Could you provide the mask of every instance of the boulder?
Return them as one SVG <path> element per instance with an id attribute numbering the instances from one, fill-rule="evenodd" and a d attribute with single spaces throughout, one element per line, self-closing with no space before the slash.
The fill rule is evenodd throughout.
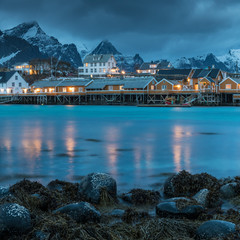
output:
<path id="1" fill-rule="evenodd" d="M 88 175 L 83 178 L 79 185 L 79 191 L 80 195 L 81 195 L 89 201 L 96 204 L 100 203 L 102 191 L 106 191 L 104 192 L 109 196 L 104 196 L 106 197 L 110 197 L 115 200 L 117 199 L 117 186 L 116 182 L 110 175 L 103 173 L 93 173 Z"/>
<path id="2" fill-rule="evenodd" d="M 238 184 L 236 183 L 230 183 L 223 185 L 220 189 L 220 194 L 221 198 L 226 199 L 230 199 L 236 197 L 238 194 Z"/>
<path id="3" fill-rule="evenodd" d="M 156 214 L 161 217 L 175 217 L 177 216 L 182 217 L 186 217 L 191 219 L 194 218 L 198 217 L 204 210 L 205 209 L 201 206 L 197 205 L 193 205 L 187 206 L 181 209 L 178 208 L 176 202 L 162 202 L 156 206 Z"/>
<path id="4" fill-rule="evenodd" d="M 193 199 L 197 201 L 200 205 L 205 206 L 206 206 L 207 202 L 207 197 L 209 193 L 209 190 L 207 189 L 203 189 L 201 190 L 193 196 Z"/>
<path id="5" fill-rule="evenodd" d="M 197 234 L 198 238 L 206 240 L 211 239 L 218 239 L 226 236 L 232 233 L 235 233 L 236 229 L 235 224 L 230 222 L 218 220 L 211 220 L 202 224 L 197 230 Z"/>
<path id="6" fill-rule="evenodd" d="M 167 179 L 164 185 L 164 192 L 165 196 L 170 198 L 173 197 L 191 197 L 193 196 L 202 189 L 206 188 L 210 191 L 219 191 L 220 185 L 217 179 L 214 177 L 206 173 L 197 174 L 193 175 L 185 171 L 181 171 Z"/>
<path id="7" fill-rule="evenodd" d="M 10 190 L 9 187 L 6 187 L 0 186 L 0 199 L 5 197 L 6 196 L 10 194 Z"/>
<path id="8" fill-rule="evenodd" d="M 100 220 L 101 215 L 100 212 L 95 209 L 95 207 L 90 204 L 86 202 L 78 202 L 80 203 L 75 203 L 64 206 L 54 211 L 54 213 L 62 213 L 66 214 L 76 221 L 76 222 L 80 223 L 95 222 L 99 222 Z"/>
<path id="9" fill-rule="evenodd" d="M 15 203 L 10 203 L 6 204 L 0 205 L 0 220 L 1 230 L 12 232 L 18 232 L 22 233 L 26 232 L 32 228 L 30 213 L 26 208 Z"/>

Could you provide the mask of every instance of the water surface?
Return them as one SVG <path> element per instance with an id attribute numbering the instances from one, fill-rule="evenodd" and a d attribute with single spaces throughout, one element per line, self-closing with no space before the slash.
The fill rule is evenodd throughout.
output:
<path id="1" fill-rule="evenodd" d="M 146 108 L 119 106 L 44 106 L 22 105 L 0 105 L 0 185 L 6 185 L 11 184 L 23 178 L 40 181 L 43 185 L 56 178 L 69 181 L 79 181 L 81 177 L 91 172 L 106 172 L 114 176 L 118 182 L 119 190 L 123 191 L 134 187 L 151 188 L 158 188 L 166 177 L 171 173 L 184 169 L 193 173 L 205 171 L 217 177 L 240 175 L 240 108 L 234 107 Z"/>

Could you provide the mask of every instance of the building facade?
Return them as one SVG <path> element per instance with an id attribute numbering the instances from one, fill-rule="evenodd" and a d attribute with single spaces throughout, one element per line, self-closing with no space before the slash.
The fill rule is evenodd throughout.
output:
<path id="1" fill-rule="evenodd" d="M 0 94 L 18 94 L 27 93 L 28 88 L 29 86 L 27 82 L 23 79 L 19 73 L 15 71 L 10 71 L 12 72 L 0 72 Z"/>
<path id="2" fill-rule="evenodd" d="M 91 76 L 101 76 L 110 75 L 119 74 L 119 70 L 117 67 L 117 63 L 113 55 L 109 54 L 104 55 L 102 54 L 100 55 L 90 55 L 86 56 L 83 62 L 83 67 L 79 67 L 78 72 L 79 70 L 79 75 Z"/>

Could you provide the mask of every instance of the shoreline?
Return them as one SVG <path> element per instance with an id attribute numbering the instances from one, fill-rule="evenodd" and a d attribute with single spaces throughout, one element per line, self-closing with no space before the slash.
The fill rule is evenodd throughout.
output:
<path id="1" fill-rule="evenodd" d="M 181 171 L 172 175 L 166 180 L 162 189 L 154 190 L 133 189 L 120 195 L 117 191 L 117 183 L 110 175 L 102 173 L 96 173 L 85 175 L 81 181 L 73 183 L 56 180 L 50 182 L 46 187 L 39 183 L 24 179 L 9 187 L 0 187 L 0 233 L 1 239 L 83 239 L 164 239 L 221 239 L 239 239 L 240 233 L 239 214 L 240 204 L 240 176 L 218 179 L 206 173 L 196 174 L 191 174 L 185 171 Z M 211 224 L 211 231 L 205 226 Z"/>

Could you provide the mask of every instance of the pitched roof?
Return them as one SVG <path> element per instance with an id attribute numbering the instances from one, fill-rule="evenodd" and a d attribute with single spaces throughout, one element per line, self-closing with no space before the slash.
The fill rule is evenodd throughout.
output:
<path id="1" fill-rule="evenodd" d="M 84 60 L 83 63 L 105 63 L 112 57 L 114 56 L 111 54 L 101 54 L 99 55 L 87 55 Z"/>
<path id="2" fill-rule="evenodd" d="M 115 79 L 97 79 L 95 80 L 85 88 L 88 90 L 100 89 L 104 89 L 105 86 L 114 85 L 124 86 L 125 89 L 139 88 L 141 89 L 145 88 L 150 81 L 155 80 L 153 77 L 136 77 L 138 78 L 133 78 Z"/>
<path id="3" fill-rule="evenodd" d="M 159 69 L 158 74 L 167 76 L 168 75 L 179 75 L 188 76 L 192 70 L 193 69 L 171 69 L 167 70 L 160 70 Z"/>
<path id="4" fill-rule="evenodd" d="M 161 79 L 158 83 L 158 84 L 163 81 L 166 81 L 173 85 L 179 85 L 180 84 L 179 80 L 171 80 L 165 78 Z"/>
<path id="5" fill-rule="evenodd" d="M 76 78 L 74 79 L 68 79 L 50 80 L 42 80 L 34 82 L 31 86 L 35 87 L 35 88 L 52 87 L 59 87 L 76 86 L 86 86 L 93 80 L 88 79 L 86 80 L 80 79 L 76 79 Z"/>
<path id="6" fill-rule="evenodd" d="M 210 77 L 204 77 L 201 81 L 205 79 L 206 79 L 210 82 L 215 83 L 215 81 Z"/>
<path id="7" fill-rule="evenodd" d="M 233 81 L 238 84 L 240 84 L 240 78 L 236 78 L 229 77 L 225 78 L 224 80 L 222 80 L 220 84 L 221 84 L 227 80 L 227 79 L 231 79 Z"/>
<path id="8" fill-rule="evenodd" d="M 0 83 L 7 83 L 10 78 L 17 72 L 15 71 L 11 71 L 9 72 L 0 72 Z"/>
<path id="9" fill-rule="evenodd" d="M 220 69 L 196 69 L 192 77 L 193 78 L 199 78 L 206 77 L 217 78 L 218 72 L 219 74 Z"/>

